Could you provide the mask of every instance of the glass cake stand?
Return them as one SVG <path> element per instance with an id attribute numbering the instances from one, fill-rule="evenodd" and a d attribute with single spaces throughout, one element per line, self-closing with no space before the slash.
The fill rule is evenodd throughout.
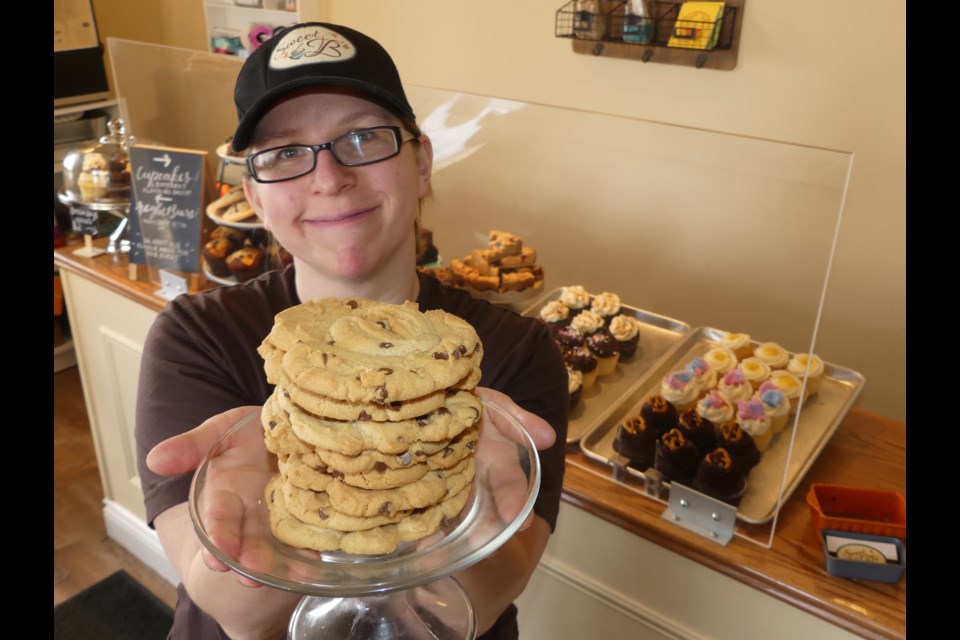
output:
<path id="1" fill-rule="evenodd" d="M 304 595 L 291 618 L 287 636 L 298 640 L 319 637 L 354 639 L 474 639 L 477 625 L 472 604 L 452 575 L 491 555 L 518 530 L 532 510 L 539 489 L 540 468 L 535 446 L 523 426 L 497 406 L 485 401 L 476 451 L 476 474 L 467 503 L 457 518 L 444 523 L 440 530 L 423 540 L 402 543 L 392 554 L 365 555 L 297 549 L 277 541 L 272 534 L 263 490 L 277 471 L 276 456 L 266 450 L 259 411 L 247 416 L 224 434 L 205 456 L 195 473 L 189 496 L 190 515 L 202 544 L 230 569 L 258 583 Z M 234 540 L 229 554 L 219 548 L 217 540 Z M 235 522 L 231 538 L 222 522 Z"/>

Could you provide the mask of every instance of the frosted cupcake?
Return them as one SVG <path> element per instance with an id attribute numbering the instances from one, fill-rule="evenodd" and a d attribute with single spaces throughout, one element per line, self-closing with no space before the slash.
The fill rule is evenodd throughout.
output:
<path id="1" fill-rule="evenodd" d="M 740 400 L 737 404 L 737 423 L 741 429 L 752 436 L 756 445 L 760 452 L 765 451 L 769 445 L 773 435 L 770 418 L 766 414 L 762 405 L 759 401 L 749 400 Z"/>
<path id="2" fill-rule="evenodd" d="M 622 359 L 627 359 L 632 357 L 635 353 L 637 349 L 639 341 L 639 329 L 640 323 L 635 318 L 622 314 L 618 314 L 610 321 L 609 331 L 617 341 L 617 348 Z"/>
<path id="3" fill-rule="evenodd" d="M 704 359 L 699 357 L 693 359 L 686 365 L 685 369 L 693 375 L 693 378 L 699 389 L 699 395 L 702 396 L 707 393 L 716 386 L 717 378 L 716 372 L 712 370 Z"/>
<path id="4" fill-rule="evenodd" d="M 790 405 L 789 415 L 795 415 L 805 399 L 801 397 L 802 385 L 801 381 L 797 377 L 785 370 L 776 370 L 771 373 L 770 381 L 774 383 L 782 392 L 787 399 Z"/>
<path id="5" fill-rule="evenodd" d="M 772 370 L 785 369 L 787 366 L 791 355 L 785 349 L 775 342 L 766 342 L 758 345 L 752 355 L 767 364 Z"/>
<path id="6" fill-rule="evenodd" d="M 583 377 L 581 372 L 573 369 L 567 364 L 568 380 L 569 402 L 569 407 L 572 408 L 578 403 L 582 395 L 583 387 Z"/>
<path id="7" fill-rule="evenodd" d="M 587 308 L 590 302 L 590 295 L 582 286 L 578 285 L 564 287 L 561 292 L 560 301 L 570 309 L 572 315 L 576 315 L 582 310 Z"/>
<path id="8" fill-rule="evenodd" d="M 693 406 L 699 397 L 699 388 L 693 380 L 693 374 L 686 370 L 681 370 L 670 373 L 662 379 L 661 384 L 660 395 L 674 406 L 678 414 L 682 413 Z"/>
<path id="9" fill-rule="evenodd" d="M 586 338 L 603 327 L 603 319 L 597 314 L 589 310 L 584 310 L 571 319 L 570 326 Z"/>
<path id="10" fill-rule="evenodd" d="M 757 394 L 753 398 L 761 402 L 764 410 L 771 422 L 771 429 L 774 434 L 779 433 L 786 425 L 789 417 L 790 403 L 779 387 L 773 382 L 768 380 L 759 387 Z"/>
<path id="11" fill-rule="evenodd" d="M 757 358 L 753 357 L 749 357 L 742 360 L 739 365 L 740 369 L 743 371 L 744 377 L 751 385 L 754 391 L 758 390 L 762 383 L 769 379 L 771 372 L 769 365 Z"/>
<path id="12" fill-rule="evenodd" d="M 749 400 L 752 396 L 754 392 L 753 388 L 749 382 L 745 378 L 743 370 L 737 367 L 723 375 L 718 381 L 717 390 L 732 406 L 739 400 Z"/>
<path id="13" fill-rule="evenodd" d="M 743 333 L 727 333 L 720 340 L 719 345 L 732 351 L 739 361 L 752 355 L 753 351 L 753 347 L 750 335 Z"/>
<path id="14" fill-rule="evenodd" d="M 808 396 L 813 395 L 817 393 L 822 383 L 825 376 L 825 370 L 823 361 L 814 354 L 797 354 L 788 362 L 787 371 L 791 373 L 799 379 L 802 380 L 807 371 L 808 363 L 809 365 L 809 375 L 807 381 L 806 391 Z"/>
<path id="15" fill-rule="evenodd" d="M 610 321 L 620 312 L 621 304 L 620 298 L 617 294 L 609 292 L 603 292 L 594 296 L 591 304 L 590 309 L 604 319 L 605 325 L 609 325 Z"/>
<path id="16" fill-rule="evenodd" d="M 596 381 L 598 374 L 598 362 L 586 346 L 580 346 L 568 350 L 564 352 L 564 357 L 566 364 L 575 370 L 580 372 L 582 376 L 582 387 L 584 391 L 589 390 Z"/>
<path id="17" fill-rule="evenodd" d="M 699 416 L 710 423 L 718 432 L 721 427 L 734 421 L 734 408 L 718 391 L 714 390 L 699 400 L 696 406 L 696 411 Z"/>
<path id="18" fill-rule="evenodd" d="M 555 336 L 558 329 L 569 324 L 570 318 L 570 310 L 566 305 L 558 300 L 552 300 L 542 307 L 539 314 L 541 320 L 546 326 L 551 336 Z"/>
<path id="19" fill-rule="evenodd" d="M 613 373 L 615 369 L 620 356 L 616 346 L 616 341 L 611 332 L 603 327 L 589 335 L 586 339 L 586 345 L 593 355 L 597 358 L 598 364 L 598 376 L 605 376 Z"/>
<path id="20" fill-rule="evenodd" d="M 719 375 L 723 375 L 733 369 L 737 364 L 738 360 L 732 351 L 724 347 L 714 347 L 707 351 L 703 358 L 711 369 Z"/>

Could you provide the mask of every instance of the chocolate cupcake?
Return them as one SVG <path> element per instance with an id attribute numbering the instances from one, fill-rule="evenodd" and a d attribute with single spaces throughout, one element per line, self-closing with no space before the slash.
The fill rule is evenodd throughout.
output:
<path id="1" fill-rule="evenodd" d="M 609 330 L 617 342 L 617 349 L 620 353 L 621 359 L 625 360 L 633 357 L 637 349 L 640 337 L 639 330 L 639 322 L 631 316 L 622 314 L 618 314 L 610 320 Z"/>
<path id="2" fill-rule="evenodd" d="M 701 454 L 711 451 L 716 447 L 716 431 L 711 423 L 700 416 L 695 409 L 690 409 L 680 414 L 678 421 L 678 428 L 685 438 L 693 443 Z"/>
<path id="3" fill-rule="evenodd" d="M 233 249 L 227 255 L 243 247 L 247 238 L 246 232 L 242 230 L 230 227 L 222 226 L 218 226 L 210 232 L 210 240 L 225 238 L 230 242 Z"/>
<path id="4" fill-rule="evenodd" d="M 616 342 L 611 333 L 606 329 L 599 329 L 586 338 L 586 345 L 590 352 L 598 359 L 598 375 L 603 376 L 613 373 L 619 358 L 619 353 L 616 348 Z"/>
<path id="5" fill-rule="evenodd" d="M 654 467 L 663 474 L 665 480 L 685 483 L 692 479 L 696 471 L 700 457 L 699 451 L 695 445 L 684 437 L 679 429 L 671 429 L 657 440 L 656 446 Z"/>
<path id="6" fill-rule="evenodd" d="M 238 282 L 245 282 L 261 275 L 264 271 L 265 253 L 260 249 L 248 246 L 234 252 L 228 256 L 226 261 L 229 269 Z"/>
<path id="7" fill-rule="evenodd" d="M 582 335 L 570 326 L 561 326 L 554 333 L 554 339 L 563 351 L 579 347 L 584 346 L 584 340 Z"/>
<path id="8" fill-rule="evenodd" d="M 679 415 L 676 409 L 673 405 L 660 395 L 656 395 L 647 399 L 642 406 L 639 413 L 656 432 L 658 436 L 678 426 Z"/>
<path id="9" fill-rule="evenodd" d="M 718 448 L 703 457 L 698 464 L 692 484 L 695 490 L 734 506 L 738 505 L 746 488 L 746 478 L 742 470 L 725 448 Z"/>
<path id="10" fill-rule="evenodd" d="M 228 277 L 232 275 L 231 271 L 227 264 L 227 257 L 235 251 L 236 249 L 228 238 L 220 237 L 208 241 L 203 247 L 201 252 L 209 270 L 214 276 L 221 277 Z"/>
<path id="11" fill-rule="evenodd" d="M 753 439 L 749 434 L 742 430 L 737 423 L 729 423 L 722 426 L 719 431 L 718 446 L 727 450 L 746 476 L 759 462 L 761 457 L 761 453 Z"/>
<path id="12" fill-rule="evenodd" d="M 558 300 L 552 300 L 544 305 L 539 312 L 539 316 L 541 320 L 546 326 L 550 334 L 555 340 L 558 330 L 569 325 L 570 315 L 570 311 L 568 307 Z"/>
<path id="13" fill-rule="evenodd" d="M 617 426 L 617 432 L 613 447 L 619 454 L 629 459 L 629 466 L 643 472 L 654 464 L 657 434 L 640 415 L 632 415 Z"/>
<path id="14" fill-rule="evenodd" d="M 586 390 L 590 389 L 596 381 L 598 373 L 598 363 L 596 358 L 592 355 L 586 346 L 580 346 L 564 351 L 564 358 L 567 365 L 581 373 L 583 377 L 583 389 Z"/>

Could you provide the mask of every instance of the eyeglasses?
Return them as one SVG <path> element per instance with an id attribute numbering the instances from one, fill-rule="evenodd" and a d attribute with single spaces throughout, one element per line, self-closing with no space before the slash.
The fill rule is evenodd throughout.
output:
<path id="1" fill-rule="evenodd" d="M 351 167 L 361 166 L 380 162 L 396 156 L 399 152 L 402 144 L 413 139 L 403 140 L 400 127 L 392 126 L 379 126 L 351 131 L 326 143 L 315 145 L 289 145 L 267 149 L 251 155 L 246 160 L 248 171 L 255 181 L 262 183 L 272 183 L 295 179 L 313 171 L 316 166 L 317 153 L 328 148 L 336 161 L 344 166 Z"/>

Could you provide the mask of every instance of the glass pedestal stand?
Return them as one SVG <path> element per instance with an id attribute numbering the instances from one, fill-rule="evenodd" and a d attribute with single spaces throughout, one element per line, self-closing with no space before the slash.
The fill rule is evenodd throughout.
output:
<path id="1" fill-rule="evenodd" d="M 452 575 L 491 555 L 515 533 L 531 512 L 539 489 L 540 467 L 534 444 L 520 423 L 486 400 L 475 453 L 476 473 L 465 507 L 455 519 L 444 522 L 439 531 L 421 540 L 401 543 L 392 554 L 365 555 L 297 549 L 277 541 L 272 534 L 264 492 L 267 483 L 277 472 L 276 457 L 265 449 L 259 412 L 236 423 L 211 449 L 194 474 L 189 501 L 191 518 L 203 546 L 232 570 L 261 584 L 305 595 L 290 620 L 288 638 L 300 640 L 324 637 L 363 640 L 434 638 L 448 640 L 473 639 L 477 628 L 472 603 Z M 242 514 L 235 513 L 230 526 L 223 525 L 223 504 L 242 505 Z M 229 553 L 221 550 L 215 540 L 234 540 Z"/>

